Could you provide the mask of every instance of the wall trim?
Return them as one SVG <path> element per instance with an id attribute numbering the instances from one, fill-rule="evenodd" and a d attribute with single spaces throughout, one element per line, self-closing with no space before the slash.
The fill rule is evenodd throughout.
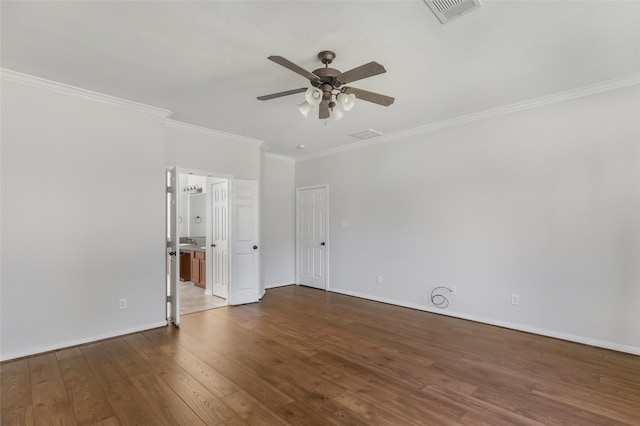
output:
<path id="1" fill-rule="evenodd" d="M 432 308 L 428 306 L 394 300 L 383 297 L 379 297 L 357 292 L 337 288 L 333 288 L 329 291 L 336 293 L 389 304 L 418 310 L 472 321 L 539 335 L 592 346 L 636 355 L 640 355 L 640 347 L 634 347 L 596 339 L 535 327 L 475 315 L 440 309 Z"/>
<path id="2" fill-rule="evenodd" d="M 2 362 L 43 353 L 85 344 L 111 338 L 161 327 L 169 325 L 167 321 L 163 321 L 154 323 L 132 328 L 81 339 L 74 340 L 47 346 L 39 347 L 7 354 L 3 354 L 0 357 L 0 361 Z"/>
<path id="3" fill-rule="evenodd" d="M 522 111 L 562 102 L 600 93 L 640 84 L 640 74 L 633 74 L 624 77 L 581 87 L 513 104 L 491 109 L 438 122 L 381 136 L 368 140 L 356 142 L 295 158 L 296 162 L 300 162 L 378 144 L 395 141 L 416 135 L 428 133 L 442 129 L 452 127 Z"/>
<path id="4" fill-rule="evenodd" d="M 266 142 L 259 140 L 235 134 L 212 129 L 178 121 L 169 119 L 166 119 L 166 125 L 167 127 L 191 132 L 209 136 L 220 137 L 229 140 L 261 146 Z"/>
<path id="5" fill-rule="evenodd" d="M 6 69 L 0 67 L 0 79 L 7 81 L 32 87 L 51 91 L 80 98 L 109 104 L 165 118 L 169 117 L 172 113 L 172 111 L 147 105 L 133 101 L 111 96 L 65 84 L 29 75 Z"/>
<path id="6" fill-rule="evenodd" d="M 284 282 L 282 283 L 270 284 L 270 285 L 265 287 L 266 290 L 271 289 L 288 286 L 292 286 L 297 284 L 290 282 Z"/>
<path id="7" fill-rule="evenodd" d="M 269 153 L 271 152 L 266 152 L 265 154 L 265 158 L 268 158 L 278 160 L 291 162 L 295 162 L 295 158 L 279 154 Z"/>

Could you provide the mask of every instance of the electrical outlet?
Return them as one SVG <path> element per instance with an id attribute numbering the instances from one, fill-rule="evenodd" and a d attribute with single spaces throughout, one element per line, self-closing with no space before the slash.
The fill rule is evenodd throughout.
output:
<path id="1" fill-rule="evenodd" d="M 118 302 L 118 306 L 119 310 L 122 310 L 127 308 L 127 299 L 125 298 L 120 298 Z"/>
<path id="2" fill-rule="evenodd" d="M 519 305 L 519 295 L 515 294 L 512 294 L 511 297 L 511 304 L 516 306 Z"/>
<path id="3" fill-rule="evenodd" d="M 377 275 L 376 279 L 377 283 L 378 284 L 382 284 L 382 277 L 381 275 Z"/>
<path id="4" fill-rule="evenodd" d="M 449 285 L 450 294 L 453 295 L 457 295 L 457 287 L 455 285 L 451 285 L 450 287 Z"/>

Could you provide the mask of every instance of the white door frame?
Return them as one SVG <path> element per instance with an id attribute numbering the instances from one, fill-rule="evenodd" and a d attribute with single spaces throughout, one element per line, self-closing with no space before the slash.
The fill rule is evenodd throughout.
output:
<path id="1" fill-rule="evenodd" d="M 166 165 L 164 170 L 168 171 L 174 168 L 176 169 L 176 199 L 178 194 L 179 176 L 181 174 L 192 174 L 206 177 L 226 179 L 229 181 L 233 179 L 233 175 L 225 174 L 221 173 L 204 171 L 195 169 L 184 168 L 178 165 Z M 211 269 L 207 264 L 206 271 L 206 287 L 205 291 L 212 288 L 212 280 Z M 179 235 L 178 239 L 175 243 L 177 247 L 176 258 L 176 267 L 178 279 L 180 274 L 179 249 Z M 175 303 L 175 308 L 178 313 L 180 308 L 179 303 L 179 294 L 176 294 L 176 297 L 172 299 L 172 303 Z M 171 225 L 173 227 L 178 227 L 178 214 L 176 214 Z M 207 245 L 206 254 L 207 259 L 211 256 L 211 251 L 208 243 Z M 167 286 L 165 282 L 165 297 L 169 296 Z M 210 203 L 207 202 L 208 214 L 210 214 L 211 207 Z M 167 222 L 165 225 L 165 229 L 169 229 L 168 218 L 167 216 Z M 228 222 L 229 232 L 232 225 Z M 231 265 L 229 263 L 228 268 L 230 269 Z M 179 288 L 179 281 L 176 286 Z M 167 234 L 167 236 L 167 242 L 169 239 Z M 177 326 L 179 323 L 179 316 L 178 321 Z M 229 281 L 229 287 L 231 284 Z"/>
<path id="2" fill-rule="evenodd" d="M 329 215 L 329 184 L 318 184 L 320 185 L 315 185 L 296 188 L 296 197 L 295 201 L 296 205 L 296 221 L 295 270 L 296 285 L 300 285 L 301 262 L 300 253 L 300 222 L 299 218 L 300 212 L 300 192 L 306 190 L 321 188 L 325 188 L 325 239 L 326 243 L 325 248 L 325 268 L 324 272 L 325 280 L 325 291 L 330 291 L 329 266 L 330 251 L 331 243 L 330 245 L 329 224 L 330 220 Z"/>
<path id="3" fill-rule="evenodd" d="M 165 249 L 167 281 L 165 283 L 166 317 L 167 323 L 171 323 L 178 327 L 180 322 L 179 299 L 179 286 L 180 266 L 179 243 L 178 218 L 179 212 L 179 176 L 180 168 L 176 166 L 174 167 L 166 167 L 165 189 L 165 207 L 166 211 L 165 230 L 166 234 Z"/>

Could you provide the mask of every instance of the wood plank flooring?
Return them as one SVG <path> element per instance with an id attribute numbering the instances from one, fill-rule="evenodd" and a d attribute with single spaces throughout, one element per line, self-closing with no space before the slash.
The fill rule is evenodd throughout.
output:
<path id="1" fill-rule="evenodd" d="M 332 425 L 640 425 L 640 357 L 331 293 L 302 287 L 291 286 L 270 290 L 259 304 L 205 311 L 183 317 L 180 329 L 166 327 L 8 362 L 1 363 L 1 425 Z"/>

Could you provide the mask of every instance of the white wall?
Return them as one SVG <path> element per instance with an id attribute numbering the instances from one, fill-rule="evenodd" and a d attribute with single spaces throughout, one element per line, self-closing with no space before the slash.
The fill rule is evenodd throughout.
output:
<path id="1" fill-rule="evenodd" d="M 430 304 L 427 296 L 436 285 L 456 285 L 458 296 L 449 296 L 450 306 L 442 311 L 450 314 L 637 353 L 640 346 L 640 88 L 636 86 L 534 109 L 297 163 L 296 187 L 330 183 L 330 290 L 430 310 L 441 311 Z M 520 306 L 510 305 L 510 294 L 520 295 Z M 383 285 L 376 284 L 376 274 L 382 274 Z M 350 225 L 345 230 L 339 226 L 344 218 Z"/>
<path id="2" fill-rule="evenodd" d="M 205 216 L 205 196 L 207 185 L 207 177 L 203 176 L 184 173 L 179 173 L 178 185 L 179 207 L 179 218 L 178 227 L 179 237 L 193 237 L 204 236 L 206 231 L 205 221 L 195 224 L 194 219 L 196 215 L 203 217 Z M 202 192 L 198 194 L 190 191 L 185 191 L 185 188 L 191 186 L 197 186 L 201 187 Z M 199 211 L 194 213 L 192 207 L 194 203 L 198 205 Z"/>
<path id="3" fill-rule="evenodd" d="M 232 175 L 234 178 L 260 180 L 260 161 L 261 151 L 259 141 L 252 142 L 251 140 L 242 141 L 242 138 L 182 124 L 177 122 L 169 121 L 166 130 L 166 155 L 165 160 L 167 165 L 178 166 L 184 169 L 215 173 L 225 175 Z"/>
<path id="4" fill-rule="evenodd" d="M 262 142 L 238 136 L 168 120 L 166 131 L 166 164 L 201 173 L 213 173 L 213 176 L 241 179 L 261 180 L 261 165 L 263 153 L 261 148 Z M 264 294 L 264 280 L 260 278 L 259 295 Z M 265 255 L 262 247 L 260 253 L 261 257 Z"/>
<path id="5" fill-rule="evenodd" d="M 205 192 L 188 196 L 188 207 L 189 237 L 193 238 L 198 237 L 206 237 L 206 227 L 207 221 L 206 217 L 207 205 L 206 206 L 207 196 Z"/>
<path id="6" fill-rule="evenodd" d="M 27 85 L 3 78 L 12 72 L 2 72 L 2 158 L 1 183 L 2 187 L 0 304 L 0 359 L 8 359 L 158 326 L 165 324 L 165 165 L 177 165 L 184 169 L 207 172 L 243 179 L 261 179 L 262 142 L 166 120 L 167 112 L 49 82 L 26 78 Z M 290 270 L 293 259 L 284 258 L 277 242 L 269 242 L 269 235 L 266 243 L 275 253 L 267 256 L 271 270 Z M 275 171 L 274 185 L 287 184 L 293 198 L 293 162 L 286 162 L 290 174 L 284 179 Z M 275 215 L 265 222 L 265 226 L 282 227 L 283 217 Z M 128 302 L 127 310 L 118 310 L 118 299 L 125 297 Z M 272 278 L 291 282 L 286 272 Z M 279 194 L 282 188 L 271 189 L 267 183 L 267 192 Z M 282 267 L 272 262 L 284 262 Z"/>
<path id="7" fill-rule="evenodd" d="M 295 283 L 295 188 L 294 183 L 295 163 L 289 158 L 266 154 L 263 163 L 262 242 L 262 266 L 263 281 L 266 288 L 271 288 Z"/>
<path id="8" fill-rule="evenodd" d="M 187 174 L 187 186 L 199 186 L 203 192 L 186 194 L 184 198 L 185 205 L 180 205 L 181 210 L 187 209 L 188 213 L 186 219 L 188 223 L 188 237 L 204 237 L 206 234 L 206 199 L 207 177 L 205 176 Z M 185 176 L 181 172 L 180 176 Z M 198 216 L 201 219 L 198 221 Z"/>
<path id="9" fill-rule="evenodd" d="M 2 131 L 1 302 L 1 358 L 6 359 L 165 324 L 164 277 L 165 260 L 164 241 L 165 210 L 164 201 L 165 176 L 164 137 L 165 116 L 10 81 L 2 80 Z M 128 298 L 127 310 L 118 310 L 118 298 Z"/>

